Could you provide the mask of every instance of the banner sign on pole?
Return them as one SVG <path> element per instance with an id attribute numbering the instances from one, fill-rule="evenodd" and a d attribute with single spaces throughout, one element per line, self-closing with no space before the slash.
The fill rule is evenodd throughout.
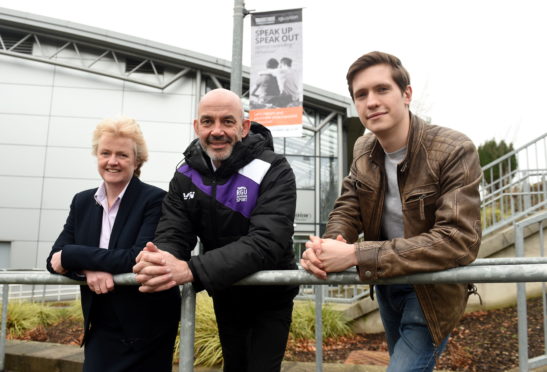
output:
<path id="1" fill-rule="evenodd" d="M 256 13 L 252 13 L 251 24 L 252 35 L 251 62 L 251 73 L 249 97 L 250 107 L 250 120 L 258 122 L 268 127 L 274 137 L 297 137 L 302 135 L 303 97 L 302 58 L 302 9 L 285 10 Z"/>

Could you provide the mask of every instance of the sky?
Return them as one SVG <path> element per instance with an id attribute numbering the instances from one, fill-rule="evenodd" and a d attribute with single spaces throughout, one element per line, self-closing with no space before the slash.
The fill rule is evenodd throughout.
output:
<path id="1" fill-rule="evenodd" d="M 547 24 L 542 0 L 455 0 L 337 0 L 245 0 L 245 8 L 252 12 L 303 8 L 303 79 L 305 84 L 349 97 L 345 77 L 349 65 L 361 55 L 374 50 L 384 51 L 398 56 L 410 73 L 413 90 L 413 111 L 430 118 L 433 123 L 460 130 L 469 136 L 477 146 L 490 139 L 503 140 L 519 147 L 547 132 L 547 120 L 544 113 L 547 102 Z M 72 0 L 0 0 L 0 6 L 97 27 L 163 43 L 228 60 L 232 57 L 233 0 L 157 0 L 150 2 L 115 0 L 76 1 Z M 243 64 L 250 67 L 250 16 L 244 20 Z"/>

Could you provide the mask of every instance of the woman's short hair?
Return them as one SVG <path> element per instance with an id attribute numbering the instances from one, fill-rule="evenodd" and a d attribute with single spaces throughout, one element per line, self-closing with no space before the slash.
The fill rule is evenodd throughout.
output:
<path id="1" fill-rule="evenodd" d="M 139 177 L 141 167 L 148 159 L 148 149 L 142 132 L 138 123 L 133 118 L 121 117 L 119 118 L 107 118 L 100 122 L 95 128 L 92 139 L 92 154 L 96 156 L 98 149 L 98 143 L 103 134 L 110 134 L 114 136 L 132 139 L 135 144 L 135 157 L 137 166 L 134 172 L 135 177 Z"/>

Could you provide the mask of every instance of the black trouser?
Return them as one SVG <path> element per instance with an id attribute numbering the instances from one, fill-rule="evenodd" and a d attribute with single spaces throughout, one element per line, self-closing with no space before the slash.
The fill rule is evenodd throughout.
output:
<path id="1" fill-rule="evenodd" d="M 274 290 L 255 287 L 251 289 L 243 287 L 229 289 L 220 295 L 214 295 L 214 304 L 224 361 L 224 372 L 279 372 L 285 351 L 292 317 L 293 299 L 299 289 L 292 287 L 278 287 Z"/>
<path id="2" fill-rule="evenodd" d="M 140 338 L 129 339 L 125 337 L 122 327 L 116 316 L 113 308 L 108 300 L 108 295 L 100 295 L 104 297 L 95 302 L 91 318 L 91 328 L 86 338 L 84 349 L 84 363 L 83 372 L 171 372 L 175 338 L 177 334 L 177 324 L 159 333 L 152 339 L 144 335 Z"/>

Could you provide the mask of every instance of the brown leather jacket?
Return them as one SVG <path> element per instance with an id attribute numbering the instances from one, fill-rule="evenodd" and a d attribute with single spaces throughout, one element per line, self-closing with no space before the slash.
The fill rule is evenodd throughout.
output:
<path id="1" fill-rule="evenodd" d="M 482 175 L 477 151 L 469 138 L 455 130 L 427 124 L 412 113 L 406 158 L 398 165 L 398 181 L 403 213 L 404 237 L 390 240 L 381 240 L 381 220 L 384 202 L 386 179 L 384 167 L 384 152 L 375 136 L 369 132 L 357 140 L 354 147 L 354 158 L 349 176 L 344 179 L 341 196 L 337 200 L 330 216 L 324 237 L 335 238 L 339 233 L 349 242 L 356 242 L 360 233 L 364 233 L 364 240 L 355 244 L 360 279 L 368 281 L 422 272 L 432 272 L 469 264 L 476 258 L 481 240 L 479 183 Z M 434 342 L 437 346 L 450 333 L 463 314 L 468 298 L 468 284 L 429 284 L 414 286 Z"/>

